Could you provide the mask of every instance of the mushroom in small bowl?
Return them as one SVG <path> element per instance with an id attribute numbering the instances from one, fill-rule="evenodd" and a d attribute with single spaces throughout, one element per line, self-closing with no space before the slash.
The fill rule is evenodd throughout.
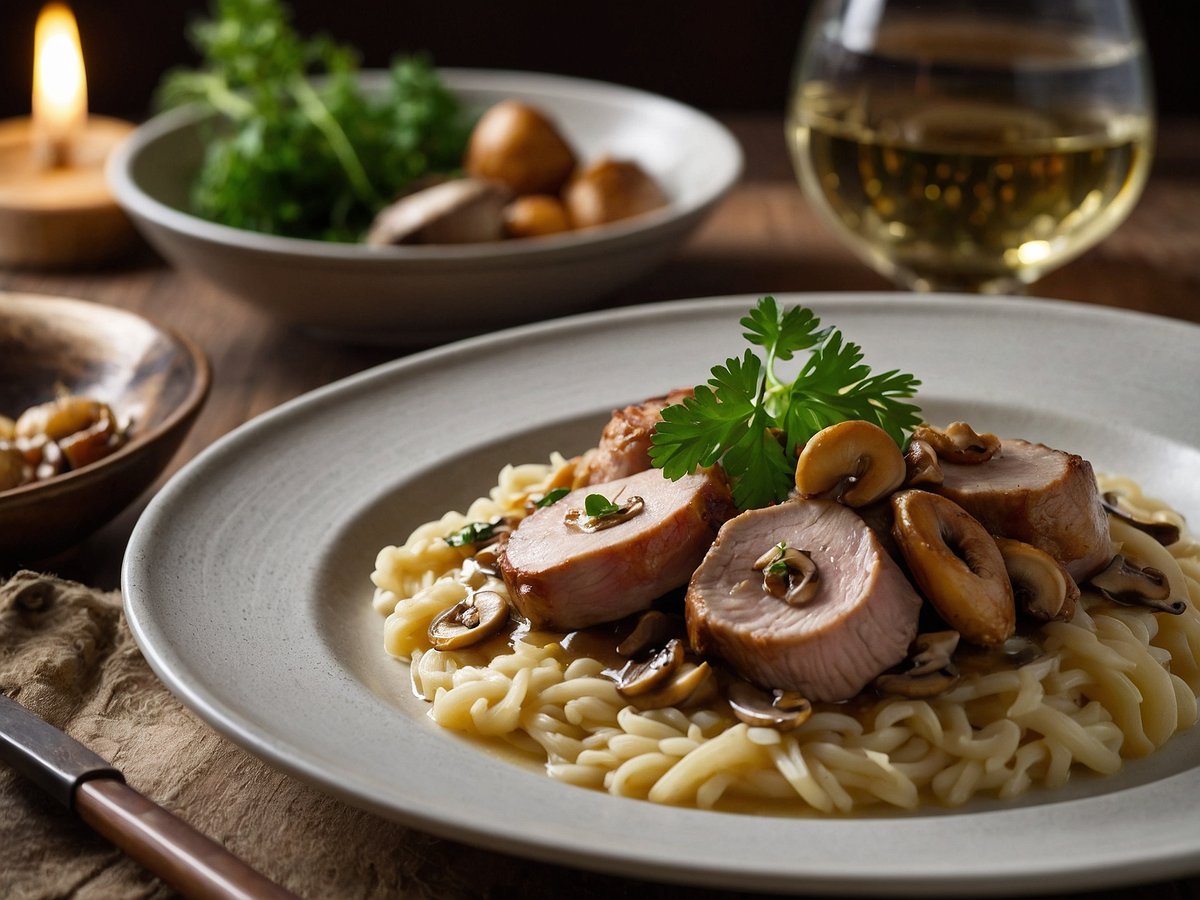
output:
<path id="1" fill-rule="evenodd" d="M 84 539 L 131 504 L 164 470 L 191 427 L 207 395 L 211 376 L 205 355 L 190 340 L 128 312 L 84 301 L 40 295 L 0 293 L 0 562 L 30 564 L 64 550 Z"/>
<path id="2" fill-rule="evenodd" d="M 149 242 L 177 267 L 194 272 L 279 321 L 325 336 L 409 345 L 430 343 L 582 311 L 662 264 L 700 224 L 740 177 L 743 154 L 734 136 L 712 117 L 668 98 L 616 85 L 546 74 L 446 68 L 438 74 L 467 110 L 480 116 L 495 109 L 526 122 L 531 109 L 551 123 L 568 152 L 544 135 L 537 140 L 548 175 L 528 182 L 513 175 L 505 145 L 512 136 L 484 131 L 464 162 L 465 183 L 434 185 L 415 211 L 406 206 L 381 220 L 371 243 L 339 243 L 254 232 L 206 220 L 192 212 L 188 193 L 204 156 L 204 115 L 184 106 L 145 122 L 109 160 L 108 177 L 115 196 Z M 366 89 L 385 83 L 386 72 L 362 72 L 359 77 Z M 446 218 L 468 227 L 446 240 Z"/>

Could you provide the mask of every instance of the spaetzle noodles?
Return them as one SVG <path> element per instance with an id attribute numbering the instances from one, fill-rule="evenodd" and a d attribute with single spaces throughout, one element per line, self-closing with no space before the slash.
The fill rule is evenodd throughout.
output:
<path id="1" fill-rule="evenodd" d="M 473 574 L 463 568 L 469 550 L 448 545 L 443 536 L 471 522 L 524 515 L 527 499 L 569 479 L 571 463 L 555 455 L 547 465 L 505 466 L 495 487 L 466 510 L 417 527 L 405 543 L 380 551 L 373 576 L 375 608 L 383 615 L 386 652 L 409 661 L 413 689 L 429 702 L 429 716 L 439 725 L 485 740 L 500 740 L 544 764 L 546 775 L 567 783 L 661 803 L 717 808 L 762 804 L 841 815 L 879 803 L 906 810 L 931 802 L 955 806 L 981 795 L 1008 800 L 1032 789 L 1061 787 L 1076 769 L 1111 775 L 1129 758 L 1147 755 L 1196 721 L 1200 671 L 1200 544 L 1187 534 L 1167 549 L 1118 521 L 1111 526 L 1114 542 L 1135 542 L 1189 602 L 1181 616 L 1118 606 L 1086 590 L 1072 619 L 1041 625 L 1037 658 L 966 671 L 954 688 L 929 700 L 865 696 L 843 704 L 818 704 L 810 718 L 791 732 L 750 726 L 735 719 L 723 700 L 641 711 L 622 696 L 601 661 L 572 652 L 558 634 L 525 630 L 481 646 L 452 650 L 432 649 L 427 633 L 434 616 L 466 597 Z M 1120 492 L 1124 505 L 1148 517 L 1183 526 L 1183 517 L 1127 479 L 1101 478 L 1101 490 Z M 506 592 L 503 581 L 492 577 L 487 589 Z"/>

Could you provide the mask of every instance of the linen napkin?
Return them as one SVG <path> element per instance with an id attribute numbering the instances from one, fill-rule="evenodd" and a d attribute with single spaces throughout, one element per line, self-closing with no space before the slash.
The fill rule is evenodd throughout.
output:
<path id="1" fill-rule="evenodd" d="M 124 621 L 119 596 L 24 570 L 0 585 L 0 690 L 93 749 L 123 772 L 127 782 L 301 897 L 522 898 L 716 897 L 729 895 L 645 883 L 525 861 L 430 836 L 361 812 L 277 771 L 223 738 L 183 707 L 149 669 Z M 0 897 L 15 900 L 172 897 L 174 892 L 0 762 Z"/>

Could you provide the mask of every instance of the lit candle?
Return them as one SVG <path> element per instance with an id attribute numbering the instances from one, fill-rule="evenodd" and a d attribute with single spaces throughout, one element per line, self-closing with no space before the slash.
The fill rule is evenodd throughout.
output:
<path id="1" fill-rule="evenodd" d="M 86 75 L 78 29 L 72 12 L 62 3 L 51 3 L 45 7 L 38 19 L 35 31 L 35 58 L 32 99 L 35 152 L 44 163 L 51 166 L 69 166 L 72 145 L 86 129 L 87 119 Z"/>
<path id="2" fill-rule="evenodd" d="M 0 266 L 63 267 L 100 263 L 127 249 L 133 241 L 133 226 L 115 202 L 105 183 L 104 166 L 110 151 L 133 130 L 133 124 L 116 119 L 88 115 L 85 68 L 79 33 L 72 12 L 58 2 L 47 5 L 39 16 L 34 36 L 35 54 L 31 117 L 0 122 Z"/>

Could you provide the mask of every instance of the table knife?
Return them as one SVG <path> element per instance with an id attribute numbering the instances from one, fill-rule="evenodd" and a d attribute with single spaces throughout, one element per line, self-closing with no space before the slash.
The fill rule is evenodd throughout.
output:
<path id="1" fill-rule="evenodd" d="M 0 693 L 0 758 L 83 819 L 90 827 L 185 896 L 202 899 L 295 898 L 295 895 L 266 878 L 221 846 L 126 784 L 119 770 L 62 731 L 38 717 L 16 701 Z"/>

